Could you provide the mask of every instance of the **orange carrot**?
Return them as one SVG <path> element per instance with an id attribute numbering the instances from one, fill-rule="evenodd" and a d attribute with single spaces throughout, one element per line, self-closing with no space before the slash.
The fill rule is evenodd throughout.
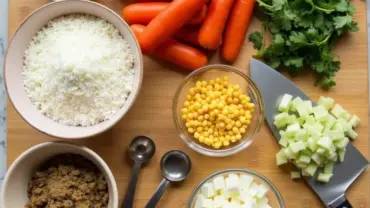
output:
<path id="1" fill-rule="evenodd" d="M 198 39 L 199 29 L 194 27 L 184 27 L 179 30 L 179 31 L 175 33 L 174 38 L 175 36 L 175 39 L 179 40 L 192 45 L 195 46 L 200 46 Z"/>
<path id="2" fill-rule="evenodd" d="M 147 24 L 164 9 L 167 8 L 170 3 L 166 2 L 150 2 L 146 3 L 137 3 L 129 5 L 123 8 L 122 13 L 123 18 L 130 24 Z"/>
<path id="3" fill-rule="evenodd" d="M 159 13 L 148 25 L 144 30 L 143 34 L 140 36 L 139 40 L 141 47 L 142 51 L 146 52 L 151 51 L 164 41 L 175 34 L 181 27 L 189 21 L 196 12 L 200 10 L 207 0 L 174 0 L 167 8 Z"/>
<path id="4" fill-rule="evenodd" d="M 207 17 L 206 18 L 200 29 L 199 36 L 199 41 L 202 46 L 207 49 L 212 50 L 216 50 L 220 46 L 222 39 L 222 34 L 229 14 L 233 4 L 233 0 L 212 0 L 208 9 Z"/>
<path id="5" fill-rule="evenodd" d="M 223 44 L 221 50 L 221 54 L 224 59 L 230 62 L 232 62 L 236 60 L 239 53 L 243 44 L 245 37 L 253 12 L 255 0 L 234 0 L 236 1 L 233 8 L 228 21 L 227 26 L 225 31 Z"/>
<path id="6" fill-rule="evenodd" d="M 193 70 L 197 69 L 207 64 L 208 60 L 206 55 L 202 52 L 197 49 L 187 45 L 181 43 L 173 39 L 169 38 L 162 43 L 156 48 L 153 50 L 153 54 L 156 56 L 174 63 L 188 69 Z M 145 26 L 141 25 L 131 25 L 131 29 L 132 29 L 136 37 L 140 38 L 144 31 Z"/>
<path id="7" fill-rule="evenodd" d="M 136 0 L 136 2 L 168 2 L 173 0 Z"/>
<path id="8" fill-rule="evenodd" d="M 131 4 L 123 8 L 122 13 L 123 18 L 130 24 L 142 24 L 146 25 L 147 24 L 153 19 L 162 11 L 166 9 L 170 4 L 171 3 L 165 2 L 149 2 L 145 3 L 139 3 Z M 196 13 L 187 24 L 192 25 L 197 25 L 201 24 L 204 20 L 207 12 L 207 7 L 205 4 L 201 9 L 201 10 Z"/>
<path id="9" fill-rule="evenodd" d="M 190 25 L 198 25 L 203 23 L 206 17 L 208 9 L 206 5 L 204 5 L 201 9 L 201 10 L 197 12 L 187 24 Z"/>

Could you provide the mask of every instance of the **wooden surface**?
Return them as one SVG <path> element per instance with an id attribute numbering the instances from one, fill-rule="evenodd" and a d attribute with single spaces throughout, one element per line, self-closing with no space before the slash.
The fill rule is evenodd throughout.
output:
<path id="1" fill-rule="evenodd" d="M 131 171 L 131 166 L 125 153 L 128 144 L 135 135 L 148 135 L 154 139 L 158 148 L 154 158 L 141 172 L 135 199 L 135 207 L 144 207 L 148 200 L 154 192 L 161 179 L 161 174 L 159 168 L 159 160 L 166 151 L 173 149 L 181 149 L 189 154 L 193 163 L 193 168 L 188 179 L 181 186 L 172 187 L 166 191 L 157 207 L 176 208 L 184 207 L 193 188 L 204 178 L 215 171 L 227 168 L 246 168 L 254 170 L 264 175 L 272 181 L 281 193 L 288 208 L 301 208 L 322 207 L 318 199 L 302 181 L 295 182 L 290 179 L 290 174 L 275 166 L 275 155 L 279 147 L 265 124 L 255 142 L 246 150 L 234 156 L 223 158 L 212 158 L 201 155 L 188 148 L 179 138 L 172 119 L 172 98 L 176 89 L 187 74 L 184 70 L 178 70 L 177 66 L 169 64 L 160 60 L 145 57 L 145 69 L 143 85 L 141 92 L 135 104 L 126 117 L 119 122 L 113 129 L 97 137 L 78 142 L 86 145 L 101 155 L 111 168 L 118 184 L 119 193 L 122 200 Z M 335 50 L 342 63 L 342 69 L 336 76 L 338 86 L 328 92 L 324 92 L 312 85 L 314 78 L 310 75 L 303 75 L 292 79 L 308 94 L 315 100 L 321 95 L 331 96 L 351 112 L 360 116 L 362 123 L 358 130 L 360 138 L 353 144 L 369 159 L 368 118 L 368 75 L 367 56 L 366 1 L 353 0 L 357 10 L 355 17 L 359 24 L 360 31 L 349 35 L 340 41 Z M 8 101 L 8 166 L 13 162 L 20 154 L 28 148 L 39 143 L 54 140 L 34 129 L 21 119 Z M 48 2 L 45 0 L 10 0 L 9 35 L 13 33 L 24 18 L 33 10 Z M 366 208 L 370 206 L 369 199 L 369 171 L 366 171 L 348 191 L 348 197 L 354 208 Z M 233 65 L 248 73 L 249 59 L 254 52 L 250 43 L 246 42 L 241 55 Z M 124 0 L 107 0 L 102 3 L 118 12 L 129 2 Z M 260 29 L 260 25 L 257 19 L 254 19 L 249 32 Z M 217 54 L 212 56 L 211 63 L 220 63 Z"/>

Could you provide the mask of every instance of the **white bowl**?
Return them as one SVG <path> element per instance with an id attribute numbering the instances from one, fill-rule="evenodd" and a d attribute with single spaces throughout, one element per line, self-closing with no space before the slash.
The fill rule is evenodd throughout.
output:
<path id="1" fill-rule="evenodd" d="M 60 142 L 46 142 L 48 143 L 43 143 L 30 148 L 20 155 L 11 165 L 5 177 L 2 187 L 0 199 L 0 207 L 5 208 L 18 208 L 23 207 L 29 200 L 27 193 L 28 183 L 30 180 L 32 175 L 44 161 L 58 154 L 72 153 L 81 155 L 88 159 L 95 164 L 105 177 L 108 187 L 109 201 L 108 208 L 117 208 L 119 199 L 118 196 L 117 185 L 113 175 L 109 168 L 102 158 L 89 148 Z"/>
<path id="2" fill-rule="evenodd" d="M 127 112 L 134 102 L 139 92 L 143 77 L 143 65 L 142 56 L 139 45 L 128 24 L 118 15 L 115 12 L 104 6 L 90 1 L 78 0 L 68 1 L 61 1 L 48 4 L 40 8 L 34 12 L 22 23 L 13 36 L 10 42 L 4 62 L 4 74 L 5 84 L 9 97 L 15 108 L 25 121 L 38 130 L 51 136 L 68 139 L 74 139 L 90 137 L 103 132 L 110 128 L 120 120 Z M 46 23 L 52 19 L 62 15 L 70 14 L 73 13 L 84 13 L 93 15 L 105 19 L 117 27 L 121 34 L 129 44 L 133 54 L 134 60 L 134 68 L 135 72 L 133 88 L 122 108 L 114 115 L 110 119 L 95 125 L 84 127 L 67 126 L 63 124 L 56 122 L 39 112 L 31 102 L 25 91 L 21 74 L 23 69 L 24 52 L 33 37 Z"/>

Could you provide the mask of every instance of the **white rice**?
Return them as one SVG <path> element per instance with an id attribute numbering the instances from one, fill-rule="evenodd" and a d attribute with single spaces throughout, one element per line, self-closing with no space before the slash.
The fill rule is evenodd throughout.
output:
<path id="1" fill-rule="evenodd" d="M 93 16 L 80 14 L 75 14 L 60 17 L 48 22 L 47 26 L 41 29 L 30 43 L 25 53 L 24 69 L 23 73 L 24 83 L 27 94 L 38 110 L 48 117 L 61 123 L 74 126 L 87 126 L 96 124 L 112 117 L 124 104 L 132 88 L 134 73 L 133 67 L 134 61 L 130 47 L 120 34 L 116 27 L 105 20 Z"/>

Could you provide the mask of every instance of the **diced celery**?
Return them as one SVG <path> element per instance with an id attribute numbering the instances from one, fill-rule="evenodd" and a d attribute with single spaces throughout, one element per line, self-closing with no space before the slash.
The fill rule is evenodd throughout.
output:
<path id="1" fill-rule="evenodd" d="M 317 154 L 322 155 L 326 152 L 326 149 L 319 147 L 316 152 Z"/>
<path id="2" fill-rule="evenodd" d="M 306 164 L 310 163 L 311 159 L 310 157 L 304 154 L 302 154 L 298 157 L 300 158 L 298 159 L 300 163 L 305 163 Z"/>
<path id="3" fill-rule="evenodd" d="M 320 122 L 325 125 L 326 128 L 331 129 L 333 125 L 334 125 L 336 121 L 335 117 L 331 116 L 333 115 L 328 114 L 325 118 L 325 119 Z"/>
<path id="4" fill-rule="evenodd" d="M 300 117 L 304 116 L 308 116 L 309 114 L 309 112 L 307 106 L 304 102 L 304 101 L 301 102 L 296 105 L 296 107 L 297 111 Z"/>
<path id="5" fill-rule="evenodd" d="M 304 117 L 305 119 L 305 123 L 307 124 L 311 124 L 312 125 L 316 122 L 315 118 L 311 115 Z"/>
<path id="6" fill-rule="evenodd" d="M 324 173 L 333 173 L 333 171 L 335 163 L 330 161 L 325 165 L 324 169 Z"/>
<path id="7" fill-rule="evenodd" d="M 330 159 L 334 162 L 337 162 L 338 160 L 338 154 L 337 154 L 332 158 Z"/>
<path id="8" fill-rule="evenodd" d="M 288 162 L 287 155 L 283 152 L 285 151 L 280 150 L 276 155 L 276 164 L 279 166 Z"/>
<path id="9" fill-rule="evenodd" d="M 346 151 L 347 150 L 343 149 L 339 151 L 339 161 L 342 162 L 344 161 L 344 159 Z"/>
<path id="10" fill-rule="evenodd" d="M 357 132 L 356 132 L 352 129 L 350 129 L 347 133 L 347 134 L 349 137 L 350 138 L 353 140 L 357 139 L 358 135 Z"/>
<path id="11" fill-rule="evenodd" d="M 359 125 L 360 121 L 360 119 L 355 115 L 354 114 L 350 120 L 349 119 L 349 124 L 354 128 L 355 128 Z"/>
<path id="12" fill-rule="evenodd" d="M 287 127 L 286 132 L 287 134 L 291 136 L 296 135 L 296 134 L 301 128 L 299 124 L 300 123 L 293 123 L 295 124 L 291 124 Z"/>
<path id="13" fill-rule="evenodd" d="M 344 119 L 343 118 L 339 118 L 338 120 L 337 118 L 337 123 L 338 123 L 343 127 L 343 131 L 346 132 L 348 132 L 351 128 L 352 130 L 352 127 L 350 123 Z"/>
<path id="14" fill-rule="evenodd" d="M 335 149 L 333 146 L 333 149 L 331 149 L 325 153 L 327 154 L 325 155 L 327 159 L 332 160 L 335 156 L 336 158 L 337 154 Z"/>
<path id="15" fill-rule="evenodd" d="M 313 176 L 315 173 L 318 167 L 317 164 L 313 163 L 310 163 L 305 169 L 306 172 L 311 176 Z"/>
<path id="16" fill-rule="evenodd" d="M 290 159 L 294 159 L 296 155 L 296 153 L 293 153 L 289 148 L 285 148 L 283 149 L 282 149 L 286 156 Z"/>
<path id="17" fill-rule="evenodd" d="M 330 148 L 333 144 L 331 139 L 328 137 L 323 137 L 321 138 L 317 141 L 317 145 L 320 146 L 325 149 L 330 149 Z"/>
<path id="18" fill-rule="evenodd" d="M 297 105 L 298 105 L 304 101 L 299 97 L 296 97 L 296 98 L 292 100 L 290 107 L 290 109 L 292 112 L 296 112 L 297 110 Z"/>
<path id="19" fill-rule="evenodd" d="M 284 112 L 289 110 L 290 104 L 292 99 L 292 95 L 288 94 L 284 94 L 284 96 L 283 96 L 279 105 L 279 111 Z"/>
<path id="20" fill-rule="evenodd" d="M 311 175 L 304 170 L 301 171 L 302 176 L 309 176 Z"/>
<path id="21" fill-rule="evenodd" d="M 334 100 L 332 98 L 328 97 L 323 97 L 321 96 L 318 101 L 318 104 L 324 107 L 328 110 L 332 108 L 334 104 Z"/>
<path id="22" fill-rule="evenodd" d="M 287 121 L 289 117 L 289 114 L 285 112 L 278 114 L 274 117 L 274 125 L 278 128 L 282 128 L 286 126 L 287 125 Z"/>
<path id="23" fill-rule="evenodd" d="M 291 178 L 293 179 L 297 179 L 301 178 L 301 176 L 300 172 L 292 171 L 291 174 Z"/>
<path id="24" fill-rule="evenodd" d="M 313 126 L 316 130 L 316 131 L 321 132 L 323 131 L 324 127 L 320 122 L 316 122 Z"/>
<path id="25" fill-rule="evenodd" d="M 344 132 L 339 129 L 335 130 L 330 130 L 328 135 L 333 141 L 338 140 L 344 137 L 344 135 L 345 137 Z"/>
<path id="26" fill-rule="evenodd" d="M 347 137 L 345 137 L 341 139 L 335 141 L 334 144 L 337 149 L 342 149 L 346 148 L 347 144 L 348 146 L 349 140 Z"/>
<path id="27" fill-rule="evenodd" d="M 318 176 L 317 180 L 323 182 L 328 183 L 330 179 L 333 175 L 334 174 L 328 173 L 320 173 Z"/>
<path id="28" fill-rule="evenodd" d="M 306 116 L 301 116 L 303 117 L 299 117 L 297 120 L 298 123 L 302 126 L 305 122 L 305 117 L 308 117 Z"/>
<path id="29" fill-rule="evenodd" d="M 341 116 L 341 118 L 347 121 L 349 121 L 351 117 L 351 114 L 346 111 L 346 113 L 343 113 Z"/>
<path id="30" fill-rule="evenodd" d="M 298 153 L 300 151 L 305 149 L 306 147 L 305 143 L 302 141 L 296 141 L 298 142 L 294 142 L 290 143 L 289 148 L 293 153 Z"/>
<path id="31" fill-rule="evenodd" d="M 301 129 L 296 133 L 295 138 L 296 142 L 297 141 L 301 140 L 306 141 L 308 137 L 307 130 L 303 129 Z"/>
<path id="32" fill-rule="evenodd" d="M 326 118 L 328 114 L 329 116 L 329 112 L 322 106 L 318 105 L 319 106 L 313 107 L 313 112 L 315 119 L 319 121 L 327 119 Z"/>
<path id="33" fill-rule="evenodd" d="M 307 164 L 305 163 L 297 163 L 297 162 L 293 164 L 297 165 L 295 166 L 301 169 L 305 169 L 307 166 Z"/>
<path id="34" fill-rule="evenodd" d="M 344 110 L 339 104 L 335 104 L 333 108 L 331 109 L 330 113 L 335 117 L 338 119 L 344 117 L 342 116 L 347 114 L 347 111 Z"/>
<path id="35" fill-rule="evenodd" d="M 308 114 L 312 114 L 313 112 L 312 102 L 310 100 L 307 100 L 303 101 L 303 102 L 306 107 Z"/>
<path id="36" fill-rule="evenodd" d="M 318 147 L 317 147 L 315 139 L 314 140 L 311 136 L 307 141 L 306 144 L 309 149 L 313 152 L 314 152 L 316 151 Z"/>
<path id="37" fill-rule="evenodd" d="M 285 138 L 280 138 L 279 143 L 281 146 L 286 147 L 287 147 L 288 143 L 288 140 Z"/>
<path id="38" fill-rule="evenodd" d="M 311 157 L 311 156 L 315 153 L 310 150 L 306 148 L 306 149 L 301 151 L 301 153 L 307 155 Z"/>
<path id="39" fill-rule="evenodd" d="M 322 164 L 322 158 L 318 153 L 314 153 L 311 157 L 312 160 L 318 165 Z"/>
<path id="40" fill-rule="evenodd" d="M 286 122 L 287 122 L 288 125 L 296 123 L 298 123 L 298 119 L 297 119 L 296 115 L 292 114 L 294 115 L 289 115 L 289 117 L 288 117 Z"/>
<path id="41" fill-rule="evenodd" d="M 330 137 L 329 133 L 330 131 L 330 129 L 326 127 L 325 127 L 323 131 L 322 132 L 322 136 L 323 136 L 326 137 L 324 136 Z"/>

